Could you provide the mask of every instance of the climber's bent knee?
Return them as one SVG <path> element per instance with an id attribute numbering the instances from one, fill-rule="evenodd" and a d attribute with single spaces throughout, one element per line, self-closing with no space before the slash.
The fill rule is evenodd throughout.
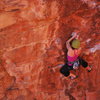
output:
<path id="1" fill-rule="evenodd" d="M 82 58 L 80 59 L 79 60 L 80 64 L 85 68 L 88 67 L 88 63 L 84 60 Z"/>
<path id="2" fill-rule="evenodd" d="M 66 76 L 66 77 L 70 75 L 70 73 L 67 67 L 64 65 L 60 70 L 61 73 L 65 76 Z"/>

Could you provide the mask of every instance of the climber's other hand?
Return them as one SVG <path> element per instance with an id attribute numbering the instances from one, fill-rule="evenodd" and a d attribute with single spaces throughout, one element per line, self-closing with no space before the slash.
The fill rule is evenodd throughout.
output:
<path id="1" fill-rule="evenodd" d="M 77 34 L 76 39 L 79 39 L 79 35 L 78 36 Z"/>
<path id="2" fill-rule="evenodd" d="M 77 33 L 76 32 L 72 32 L 72 37 L 75 38 L 77 37 Z"/>

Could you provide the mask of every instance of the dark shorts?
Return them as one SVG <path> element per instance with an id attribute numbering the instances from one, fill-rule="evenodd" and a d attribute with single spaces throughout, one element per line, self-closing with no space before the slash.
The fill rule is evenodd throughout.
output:
<path id="1" fill-rule="evenodd" d="M 69 77 L 70 71 L 71 70 L 73 70 L 73 66 L 69 66 L 67 63 L 63 66 L 62 67 L 60 70 L 60 71 L 63 75 L 67 77 L 68 75 Z M 81 66 L 82 64 L 82 67 L 86 68 L 88 65 L 88 63 L 84 60 L 81 58 L 79 58 L 79 62 Z"/>

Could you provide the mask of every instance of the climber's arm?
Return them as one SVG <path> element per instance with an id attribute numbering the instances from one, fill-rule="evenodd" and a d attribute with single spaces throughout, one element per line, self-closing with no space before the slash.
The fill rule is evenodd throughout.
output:
<path id="1" fill-rule="evenodd" d="M 66 43 L 66 47 L 67 49 L 71 49 L 70 43 L 67 41 Z"/>
<path id="2" fill-rule="evenodd" d="M 73 35 L 66 43 L 66 47 L 67 49 L 71 49 L 70 43 L 76 36 L 77 35 Z"/>

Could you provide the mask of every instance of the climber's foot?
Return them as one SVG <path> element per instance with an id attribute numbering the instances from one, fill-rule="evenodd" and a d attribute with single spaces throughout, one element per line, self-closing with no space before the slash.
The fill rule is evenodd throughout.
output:
<path id="1" fill-rule="evenodd" d="M 72 80 L 78 78 L 78 76 L 70 76 L 69 78 Z"/>
<path id="2" fill-rule="evenodd" d="M 89 65 L 87 69 L 88 69 L 88 72 L 91 72 L 92 70 L 92 65 Z"/>

